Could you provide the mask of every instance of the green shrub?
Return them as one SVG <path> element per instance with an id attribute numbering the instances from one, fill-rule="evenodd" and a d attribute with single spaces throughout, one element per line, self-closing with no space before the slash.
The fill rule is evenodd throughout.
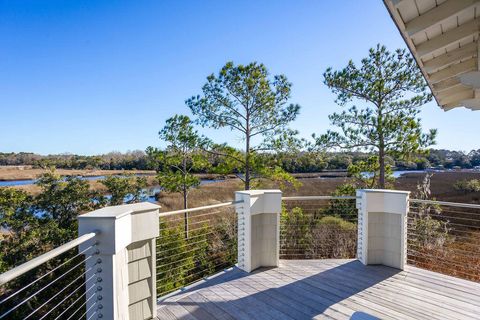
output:
<path id="1" fill-rule="evenodd" d="M 184 225 L 182 221 L 160 219 L 160 235 L 157 239 L 157 296 L 161 296 L 218 272 L 223 269 L 233 266 L 237 260 L 237 244 L 236 221 L 235 216 L 226 214 L 213 218 L 199 226 L 198 222 L 192 221 L 190 226 L 196 225 L 190 229 L 188 238 L 185 237 Z"/>
<path id="2" fill-rule="evenodd" d="M 358 212 L 356 207 L 355 200 L 349 199 L 333 199 L 329 201 L 329 205 L 325 212 L 327 215 L 338 216 L 349 221 L 357 221 Z M 332 196 L 356 196 L 356 185 L 348 183 L 338 186 L 332 194 Z"/>
<path id="3" fill-rule="evenodd" d="M 315 222 L 312 216 L 313 215 L 305 214 L 301 208 L 297 207 L 288 210 L 283 206 L 281 216 L 281 252 L 285 258 L 301 258 L 305 256 L 311 245 L 312 240 L 311 233 L 312 228 Z"/>
<path id="4" fill-rule="evenodd" d="M 184 234 L 183 224 L 169 224 L 160 220 L 160 235 L 157 239 L 157 293 L 160 295 L 174 290 L 186 284 L 186 278 L 190 270 L 194 269 L 194 255 Z"/>
<path id="5" fill-rule="evenodd" d="M 328 215 L 329 211 L 318 211 L 314 214 L 305 214 L 302 208 L 295 207 L 290 210 L 283 208 L 281 219 L 281 257 L 284 259 L 312 259 L 335 258 L 354 258 L 356 253 L 357 233 L 357 228 L 356 223 L 350 222 L 338 216 Z"/>
<path id="6" fill-rule="evenodd" d="M 442 249 L 446 243 L 450 240 L 448 224 L 448 221 L 443 221 L 437 220 L 431 217 L 430 214 L 426 214 L 422 216 L 417 216 L 413 219 L 412 224 L 414 230 L 413 237 L 409 241 L 414 250 L 418 251 L 421 250 L 425 250 Z"/>
<path id="7" fill-rule="evenodd" d="M 417 204 L 419 203 L 411 205 L 409 214 L 411 218 L 409 224 L 409 232 L 408 245 L 410 250 L 414 252 L 427 250 L 439 250 L 443 248 L 445 244 L 452 240 L 449 234 L 449 222 L 434 218 L 442 216 L 442 207 L 437 204 Z M 433 174 L 426 174 L 421 182 L 417 184 L 416 198 L 424 200 L 431 200 L 431 178 Z"/>
<path id="8" fill-rule="evenodd" d="M 466 179 L 464 180 L 460 180 L 455 183 L 454 186 L 455 189 L 460 191 L 469 192 L 480 192 L 480 179 L 472 179 L 468 180 Z"/>
<path id="9" fill-rule="evenodd" d="M 340 231 L 349 231 L 356 230 L 356 224 L 345 220 L 339 217 L 333 216 L 325 216 L 318 221 L 318 225 L 322 225 L 329 226 L 336 229 Z"/>
<path id="10" fill-rule="evenodd" d="M 354 258 L 356 254 L 357 234 L 357 227 L 356 223 L 349 222 L 339 217 L 333 216 L 326 216 L 319 219 L 315 227 L 312 231 L 312 236 L 313 240 L 311 250 L 311 254 L 315 259 L 330 258 Z"/>

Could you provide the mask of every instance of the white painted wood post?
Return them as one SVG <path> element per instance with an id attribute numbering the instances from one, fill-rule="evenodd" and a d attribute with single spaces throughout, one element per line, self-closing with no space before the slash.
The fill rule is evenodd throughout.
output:
<path id="1" fill-rule="evenodd" d="M 141 203 L 108 207 L 84 214 L 78 217 L 80 236 L 93 231 L 98 231 L 98 254 L 86 261 L 86 279 L 93 277 L 96 283 L 96 288 L 87 294 L 87 298 L 93 296 L 87 303 L 86 307 L 88 311 L 86 317 L 90 319 L 101 319 L 124 320 L 150 319 L 156 317 L 156 272 L 155 257 L 156 249 L 155 238 L 159 236 L 159 206 L 147 202 Z M 79 250 L 83 250 L 82 245 Z"/>
<path id="2" fill-rule="evenodd" d="M 357 190 L 358 228 L 358 238 L 357 257 L 364 265 L 375 264 L 380 264 L 396 268 L 403 270 L 406 264 L 407 219 L 407 215 L 409 207 L 409 191 L 386 190 L 376 189 Z"/>
<path id="3" fill-rule="evenodd" d="M 279 265 L 280 235 L 280 220 L 282 192 L 279 190 L 251 190 L 247 191 L 240 191 L 235 193 L 236 201 L 243 201 L 243 204 L 237 207 L 238 223 L 238 267 L 243 270 L 250 272 L 260 267 L 276 267 Z"/>

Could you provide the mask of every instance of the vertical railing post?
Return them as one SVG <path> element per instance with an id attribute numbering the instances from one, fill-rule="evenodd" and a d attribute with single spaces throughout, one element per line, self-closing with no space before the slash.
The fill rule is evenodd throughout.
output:
<path id="1" fill-rule="evenodd" d="M 280 235 L 280 220 L 282 192 L 279 190 L 250 190 L 248 191 L 240 191 L 235 193 L 236 201 L 242 201 L 243 205 L 237 207 L 238 225 L 238 267 L 248 272 L 260 267 L 275 267 L 279 265 Z"/>
<path id="2" fill-rule="evenodd" d="M 358 236 L 357 257 L 364 265 L 373 264 L 380 264 L 396 268 L 403 270 L 406 263 L 407 221 L 407 215 L 409 207 L 409 191 L 386 190 L 376 189 L 357 190 L 358 228 Z"/>
<path id="3" fill-rule="evenodd" d="M 155 238 L 159 236 L 159 206 L 149 203 L 139 203 L 126 205 L 107 207 L 82 215 L 78 217 L 80 235 L 94 231 L 98 232 L 97 241 L 98 255 L 86 262 L 87 278 L 95 277 L 96 287 L 87 293 L 87 319 L 128 319 L 132 320 L 156 318 L 156 276 L 155 255 L 156 251 Z"/>

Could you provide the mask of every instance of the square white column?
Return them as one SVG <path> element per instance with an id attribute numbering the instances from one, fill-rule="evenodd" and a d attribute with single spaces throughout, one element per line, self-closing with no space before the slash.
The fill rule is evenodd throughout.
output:
<path id="1" fill-rule="evenodd" d="M 155 238 L 159 236 L 159 206 L 147 202 L 141 203 L 107 207 L 78 216 L 79 230 L 79 236 L 94 231 L 98 233 L 97 243 L 98 255 L 86 262 L 86 279 L 93 278 L 96 283 L 96 288 L 90 291 L 87 298 L 93 296 L 87 303 L 87 318 L 96 319 L 128 320 L 141 319 L 150 319 L 156 317 L 156 264 L 155 255 L 156 251 Z M 81 244 L 80 250 L 84 249 Z"/>
<path id="2" fill-rule="evenodd" d="M 243 201 L 243 204 L 237 207 L 238 223 L 238 267 L 243 270 L 250 272 L 260 267 L 277 267 L 279 264 L 281 199 L 283 193 L 279 190 L 250 190 L 248 191 L 240 191 L 235 194 L 236 201 Z"/>
<path id="3" fill-rule="evenodd" d="M 357 190 L 358 228 L 358 236 L 357 257 L 364 265 L 375 264 L 380 264 L 396 268 L 403 270 L 406 263 L 407 220 L 407 216 L 409 205 L 409 191 L 386 190 L 376 189 Z"/>

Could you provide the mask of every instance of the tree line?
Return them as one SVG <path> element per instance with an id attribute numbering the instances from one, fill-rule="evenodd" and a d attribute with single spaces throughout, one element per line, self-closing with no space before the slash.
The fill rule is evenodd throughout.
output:
<path id="1" fill-rule="evenodd" d="M 61 169 L 76 169 L 80 170 L 87 169 L 114 170 L 155 170 L 160 168 L 156 164 L 151 162 L 146 152 L 139 150 L 124 153 L 116 152 L 93 156 L 62 154 L 45 156 L 33 153 L 22 152 L 18 153 L 0 153 L 0 166 L 31 166 L 35 168 L 42 168 L 51 166 Z M 348 166 L 358 161 L 367 159 L 370 154 L 363 152 L 350 152 L 346 151 L 318 153 L 306 150 L 295 153 L 268 153 L 260 154 L 259 157 L 273 158 L 277 161 L 279 166 L 289 173 L 311 173 L 329 170 L 347 170 Z M 439 168 L 451 169 L 456 168 L 469 169 L 480 166 L 480 149 L 472 150 L 468 152 L 429 148 L 426 154 L 420 154 L 407 161 L 393 157 L 386 157 L 387 161 L 395 168 L 399 170 L 422 170 L 428 168 Z M 213 156 L 207 159 L 213 168 L 219 164 Z M 193 170 L 194 173 L 206 173 L 204 169 Z"/>
<path id="2" fill-rule="evenodd" d="M 42 168 L 55 167 L 61 169 L 77 169 L 81 170 L 88 169 L 117 170 L 131 170 L 135 169 L 142 170 L 146 170 L 150 169 L 147 162 L 148 160 L 144 151 L 139 150 L 129 151 L 124 153 L 120 152 L 111 152 L 104 154 L 88 156 L 89 155 L 62 154 L 41 155 L 29 152 L 9 153 L 0 153 L 0 166 L 31 166 L 35 168 Z"/>

